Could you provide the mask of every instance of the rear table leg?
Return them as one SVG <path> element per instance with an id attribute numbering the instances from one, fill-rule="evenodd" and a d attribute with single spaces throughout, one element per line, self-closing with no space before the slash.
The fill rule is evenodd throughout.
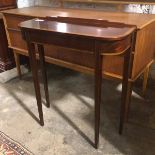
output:
<path id="1" fill-rule="evenodd" d="M 100 54 L 99 47 L 98 43 L 96 43 L 95 48 L 95 147 L 97 150 L 99 143 L 99 137 L 100 121 L 100 112 L 101 98 L 101 94 L 102 78 L 102 56 Z"/>

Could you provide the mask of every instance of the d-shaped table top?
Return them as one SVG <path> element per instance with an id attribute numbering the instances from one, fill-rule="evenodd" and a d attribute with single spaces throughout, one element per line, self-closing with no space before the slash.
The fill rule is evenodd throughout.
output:
<path id="1" fill-rule="evenodd" d="M 35 31 L 44 31 L 51 32 L 64 33 L 70 35 L 80 36 L 92 38 L 100 40 L 119 40 L 126 36 L 130 35 L 136 28 L 136 26 L 133 26 L 121 23 L 112 22 L 104 20 L 95 20 L 99 23 L 100 22 L 102 22 L 102 26 L 94 25 L 81 24 L 69 23 L 65 22 L 51 21 L 39 19 L 33 19 L 20 23 L 19 27 L 27 29 L 32 29 Z"/>

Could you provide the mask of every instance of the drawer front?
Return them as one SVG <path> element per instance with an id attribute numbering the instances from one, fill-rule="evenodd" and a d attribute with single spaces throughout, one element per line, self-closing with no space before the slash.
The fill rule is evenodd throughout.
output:
<path id="1" fill-rule="evenodd" d="M 35 17 L 31 17 L 25 16 L 15 15 L 5 14 L 4 17 L 5 15 L 5 19 L 7 28 L 11 28 L 14 29 L 19 30 L 19 29 L 18 25 L 22 22 L 23 22 L 27 20 L 33 19 Z"/>

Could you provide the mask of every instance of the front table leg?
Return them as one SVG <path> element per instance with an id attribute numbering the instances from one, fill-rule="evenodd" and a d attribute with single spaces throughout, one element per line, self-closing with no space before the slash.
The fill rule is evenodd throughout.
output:
<path id="1" fill-rule="evenodd" d="M 47 108 L 48 107 L 50 107 L 50 101 L 49 96 L 48 85 L 47 74 L 45 64 L 45 60 L 44 49 L 43 45 L 39 44 L 37 45 L 38 47 L 39 56 L 41 67 L 42 75 L 44 86 L 46 101 Z"/>
<path id="2" fill-rule="evenodd" d="M 121 104 L 120 120 L 119 130 L 119 134 L 122 134 L 125 121 L 128 113 L 130 101 L 132 91 L 132 87 L 129 86 L 131 86 L 129 81 L 130 73 L 130 65 L 131 53 L 132 51 L 131 46 L 126 53 L 124 57 L 124 64 L 123 73 L 122 88 Z M 129 90 L 130 88 L 130 92 Z"/>
<path id="3" fill-rule="evenodd" d="M 43 126 L 44 124 L 43 113 L 42 108 L 42 104 L 41 97 L 40 88 L 38 76 L 38 71 L 37 64 L 36 55 L 35 48 L 34 44 L 30 42 L 29 38 L 27 36 L 27 44 L 28 50 L 30 61 L 32 72 L 33 79 L 34 85 L 36 96 L 37 103 L 39 115 L 40 121 L 40 125 Z"/>
<path id="4" fill-rule="evenodd" d="M 95 147 L 97 150 L 99 143 L 99 137 L 100 121 L 100 110 L 101 98 L 101 94 L 102 78 L 102 56 L 101 56 L 99 51 L 99 47 L 98 43 L 96 43 L 95 48 L 94 55 L 95 53 Z"/>

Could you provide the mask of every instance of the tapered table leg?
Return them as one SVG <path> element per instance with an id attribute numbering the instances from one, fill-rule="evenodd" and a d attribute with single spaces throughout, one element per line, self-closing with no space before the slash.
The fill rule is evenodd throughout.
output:
<path id="1" fill-rule="evenodd" d="M 99 143 L 99 137 L 100 121 L 100 110 L 101 98 L 101 94 L 102 78 L 102 58 L 99 51 L 99 47 L 98 43 L 96 43 L 95 52 L 95 147 L 97 150 Z"/>
<path id="2" fill-rule="evenodd" d="M 132 91 L 132 85 L 133 85 L 132 81 L 128 81 L 131 79 L 132 75 L 133 61 L 135 48 L 136 36 L 137 35 L 136 30 L 132 35 L 131 41 L 131 45 L 129 49 L 125 52 L 124 59 L 123 72 L 122 89 L 121 103 L 120 120 L 119 130 L 119 134 L 122 134 L 125 121 L 128 119 L 128 115 L 130 106 Z"/>
<path id="3" fill-rule="evenodd" d="M 130 107 L 132 95 L 133 82 L 132 81 L 128 81 L 127 95 L 126 102 L 126 109 L 125 118 L 125 122 L 127 122 L 129 118 Z"/>
<path id="4" fill-rule="evenodd" d="M 38 49 L 40 61 L 41 67 L 42 75 L 44 86 L 45 95 L 46 99 L 46 103 L 47 107 L 50 107 L 49 93 L 48 88 L 47 74 L 45 64 L 45 60 L 44 49 L 43 45 L 39 44 L 37 45 L 38 47 Z"/>
<path id="5" fill-rule="evenodd" d="M 37 103 L 39 115 L 40 121 L 40 125 L 44 126 L 42 125 L 44 125 L 43 113 L 42 108 L 42 104 L 41 97 L 40 88 L 38 74 L 38 69 L 37 65 L 36 54 L 34 44 L 29 41 L 29 36 L 26 36 L 27 41 L 27 45 L 29 54 L 31 69 L 32 69 L 32 73 L 34 85 L 36 96 Z"/>
<path id="6" fill-rule="evenodd" d="M 122 88 L 121 104 L 120 120 L 119 133 L 120 134 L 122 134 L 125 120 L 126 120 L 127 115 L 129 108 L 129 104 L 131 96 L 131 92 L 132 90 L 129 83 L 130 66 L 131 50 L 131 48 L 129 48 L 126 53 L 124 57 L 124 64 L 123 73 Z"/>

